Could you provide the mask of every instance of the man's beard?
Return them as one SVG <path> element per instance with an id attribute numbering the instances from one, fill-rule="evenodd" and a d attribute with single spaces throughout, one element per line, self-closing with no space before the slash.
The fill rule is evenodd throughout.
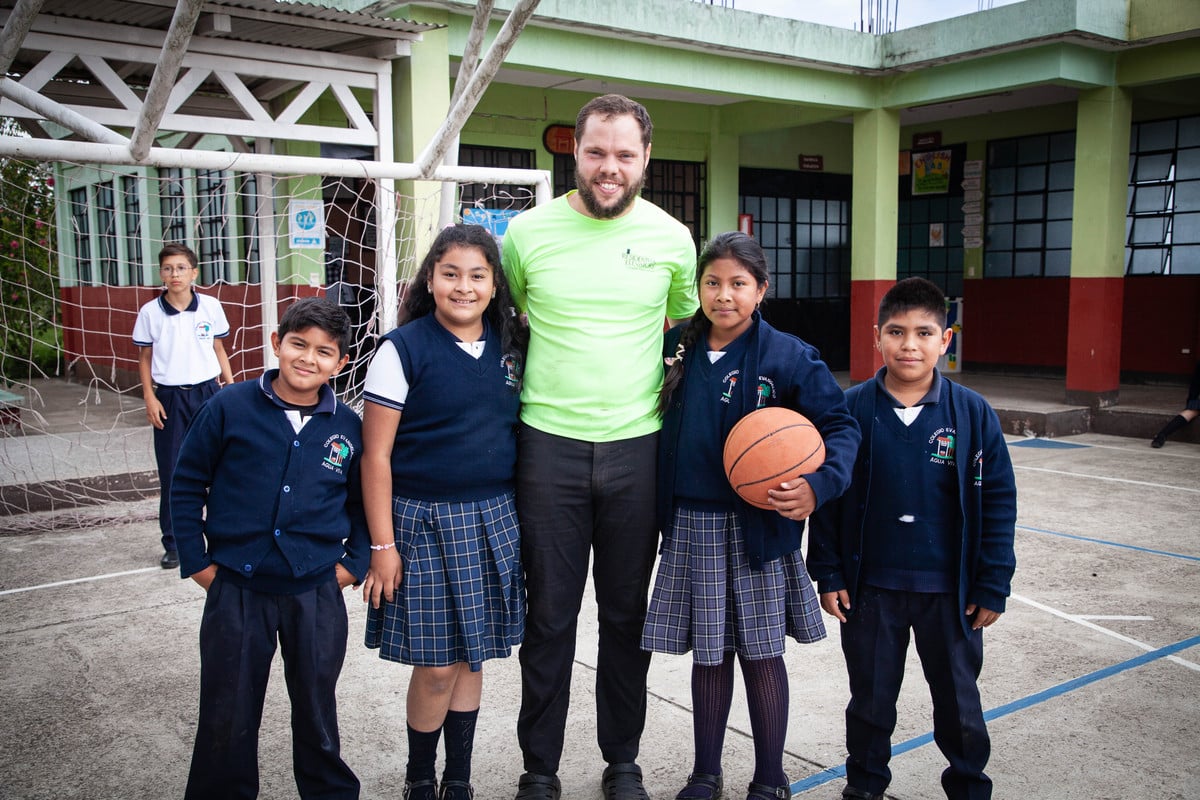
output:
<path id="1" fill-rule="evenodd" d="M 610 219 L 618 217 L 626 212 L 640 193 L 645 181 L 645 173 L 641 175 L 636 183 L 628 186 L 615 204 L 611 206 L 605 206 L 601 204 L 590 183 L 586 181 L 576 167 L 575 176 L 577 191 L 589 214 L 598 219 Z"/>

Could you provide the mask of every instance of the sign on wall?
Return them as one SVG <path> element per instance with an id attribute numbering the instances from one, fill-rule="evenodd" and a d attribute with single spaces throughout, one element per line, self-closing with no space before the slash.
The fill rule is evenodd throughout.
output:
<path id="1" fill-rule="evenodd" d="M 322 200 L 302 200 L 294 199 L 289 202 L 289 246 L 294 249 L 306 249 L 310 248 L 325 249 L 325 231 L 324 206 Z"/>
<path id="2" fill-rule="evenodd" d="M 912 154 L 912 195 L 943 194 L 949 191 L 952 155 L 952 151 L 947 149 L 916 153 Z"/>

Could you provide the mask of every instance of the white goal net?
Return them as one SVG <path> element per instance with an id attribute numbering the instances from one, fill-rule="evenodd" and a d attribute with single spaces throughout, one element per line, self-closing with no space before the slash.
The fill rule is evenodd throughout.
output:
<path id="1" fill-rule="evenodd" d="M 501 236 L 509 218 L 535 203 L 534 183 L 546 177 L 533 171 L 513 184 L 496 183 L 497 174 L 480 168 L 476 180 L 457 183 L 401 182 L 374 175 L 366 161 L 360 177 L 252 172 L 214 168 L 102 166 L 94 163 L 0 159 L 0 530 L 17 531 L 40 511 L 92 506 L 84 515 L 96 518 L 95 504 L 158 495 L 150 426 L 145 417 L 132 332 L 138 308 L 160 291 L 157 254 L 165 242 L 183 242 L 199 257 L 198 291 L 218 297 L 232 328 L 224 342 L 237 380 L 253 378 L 270 362 L 263 341 L 289 299 L 326 294 L 344 307 L 353 322 L 352 364 L 337 377 L 335 388 L 342 399 L 359 409 L 363 376 L 377 336 L 394 322 L 398 297 L 450 207 L 453 221 L 478 222 Z M 120 517 L 136 506 L 153 517 L 154 505 L 111 503 L 111 515 Z M 453 192 L 452 202 L 443 203 L 443 192 Z"/>

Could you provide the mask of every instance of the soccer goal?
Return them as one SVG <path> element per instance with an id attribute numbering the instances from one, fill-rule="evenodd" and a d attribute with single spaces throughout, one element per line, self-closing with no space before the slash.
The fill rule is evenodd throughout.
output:
<path id="1" fill-rule="evenodd" d="M 158 493 L 151 438 L 138 383 L 137 349 L 130 337 L 138 308 L 160 290 L 157 253 L 165 242 L 184 242 L 199 255 L 198 291 L 218 297 L 232 326 L 225 344 L 237 380 L 251 378 L 273 364 L 268 340 L 286 303 L 300 296 L 326 295 L 344 307 L 354 324 L 349 366 L 336 378 L 335 389 L 352 407 L 361 408 L 362 380 L 377 336 L 394 326 L 403 290 L 436 232 L 450 222 L 477 222 L 501 237 L 511 216 L 550 197 L 549 175 L 543 171 L 439 166 L 435 181 L 419 181 L 413 165 L 339 159 L 295 158 L 201 150 L 152 151 L 149 159 L 134 165 L 123 147 L 73 142 L 69 161 L 54 149 L 62 143 L 2 137 L 0 165 L 0 517 Z"/>

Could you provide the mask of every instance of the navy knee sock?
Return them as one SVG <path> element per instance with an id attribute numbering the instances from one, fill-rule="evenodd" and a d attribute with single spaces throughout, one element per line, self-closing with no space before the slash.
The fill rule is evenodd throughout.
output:
<path id="1" fill-rule="evenodd" d="M 436 779 L 436 760 L 438 744 L 441 734 L 441 728 L 428 732 L 417 731 L 408 724 L 407 733 L 409 752 L 406 773 L 406 781 L 411 782 Z"/>
<path id="2" fill-rule="evenodd" d="M 753 781 L 767 786 L 778 787 L 788 783 L 783 771 L 782 760 L 788 717 L 789 693 L 787 673 L 782 656 L 759 660 L 740 659 L 746 691 L 755 751 L 755 768 Z"/>
<path id="3" fill-rule="evenodd" d="M 443 727 L 445 740 L 446 761 L 442 779 L 443 783 L 450 781 L 469 783 L 471 774 L 471 765 L 478 709 L 470 711 L 448 711 Z"/>

